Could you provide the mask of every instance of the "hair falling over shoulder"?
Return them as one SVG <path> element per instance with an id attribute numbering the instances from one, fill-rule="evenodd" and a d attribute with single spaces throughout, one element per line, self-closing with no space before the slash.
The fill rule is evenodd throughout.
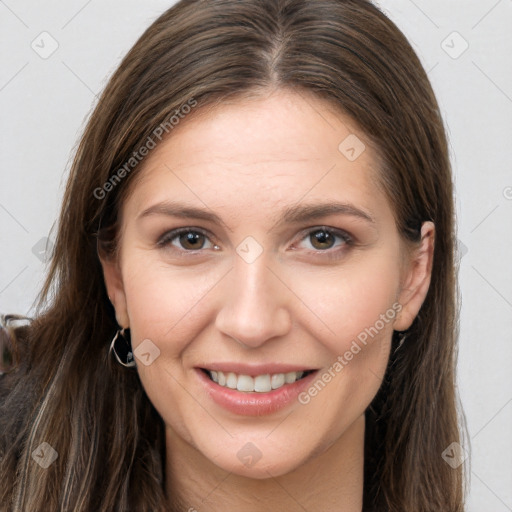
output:
<path id="1" fill-rule="evenodd" d="M 445 130 L 429 80 L 410 44 L 396 26 L 368 0 L 181 0 L 159 17 L 141 36 L 111 77 L 90 118 L 78 146 L 64 195 L 54 252 L 36 316 L 29 324 L 8 317 L 3 335 L 0 383 L 0 508 L 9 512 L 72 511 L 76 512 L 163 511 L 176 499 L 180 490 L 164 490 L 164 425 L 141 386 L 137 373 L 111 364 L 108 349 L 118 325 L 106 292 L 97 251 L 115 251 L 117 214 L 138 169 L 134 164 L 113 187 L 105 187 L 163 122 L 193 99 L 199 108 L 268 88 L 291 88 L 317 94 L 353 118 L 380 152 L 382 186 L 394 208 L 396 223 L 404 239 L 414 244 L 422 221 L 433 220 L 436 228 L 435 251 L 430 289 L 419 314 L 407 334 L 407 342 L 391 357 L 382 386 L 366 414 L 364 511 L 400 512 L 462 512 L 464 508 L 464 468 L 452 469 L 440 456 L 447 446 L 460 440 L 462 429 L 455 388 L 457 321 L 457 287 L 454 254 L 454 215 L 452 181 Z M 34 461 L 37 454 L 51 447 L 52 464 L 45 468 Z"/>

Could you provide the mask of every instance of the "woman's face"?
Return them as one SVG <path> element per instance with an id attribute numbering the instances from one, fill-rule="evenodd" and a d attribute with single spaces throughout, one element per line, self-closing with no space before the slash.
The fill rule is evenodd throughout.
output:
<path id="1" fill-rule="evenodd" d="M 348 118 L 336 113 L 320 99 L 282 90 L 263 98 L 225 104 L 185 120 L 146 158 L 141 173 L 122 209 L 119 256 L 116 262 L 103 262 L 107 284 L 121 326 L 129 326 L 140 378 L 148 396 L 166 423 L 168 442 L 233 473 L 260 478 L 285 474 L 342 440 L 352 426 L 360 425 L 364 412 L 379 388 L 388 360 L 393 329 L 406 330 L 417 313 L 428 287 L 428 260 L 414 260 L 405 249 L 396 228 L 391 208 L 377 180 L 377 161 L 365 138 Z"/>

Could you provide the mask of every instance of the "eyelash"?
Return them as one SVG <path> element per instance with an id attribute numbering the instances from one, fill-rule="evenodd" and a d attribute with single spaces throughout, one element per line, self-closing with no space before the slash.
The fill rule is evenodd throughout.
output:
<path id="1" fill-rule="evenodd" d="M 316 254 L 320 254 L 324 257 L 330 260 L 335 260 L 340 258 L 347 249 L 347 247 L 353 246 L 355 243 L 354 239 L 346 232 L 342 230 L 325 226 L 316 226 L 318 227 L 309 228 L 302 232 L 299 242 L 302 242 L 310 238 L 312 234 L 320 232 L 326 232 L 338 239 L 341 239 L 342 243 L 337 245 L 336 244 L 336 239 L 334 247 L 323 250 L 313 249 L 307 251 Z"/>
<path id="2" fill-rule="evenodd" d="M 335 237 L 342 240 L 342 244 L 324 250 L 314 249 L 307 251 L 316 255 L 320 254 L 324 257 L 333 260 L 341 257 L 340 253 L 344 252 L 347 246 L 353 246 L 355 242 L 353 238 L 346 232 L 342 230 L 325 226 L 317 226 L 306 230 L 302 232 L 299 242 L 302 242 L 307 239 L 313 234 L 319 232 L 326 232 Z M 187 233 L 198 233 L 204 236 L 216 247 L 216 243 L 211 241 L 208 233 L 201 228 L 191 227 L 184 227 L 172 230 L 164 234 L 157 242 L 157 246 L 164 248 L 171 246 L 173 241 L 182 234 Z M 203 249 L 190 250 L 173 247 L 173 249 L 189 257 L 190 256 L 198 255 Z"/>

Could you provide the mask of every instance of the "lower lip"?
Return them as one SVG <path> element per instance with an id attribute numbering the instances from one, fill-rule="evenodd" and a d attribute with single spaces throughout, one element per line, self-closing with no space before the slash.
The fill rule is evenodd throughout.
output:
<path id="1" fill-rule="evenodd" d="M 197 369 L 198 375 L 208 394 L 216 404 L 233 413 L 238 415 L 249 416 L 258 416 L 271 414 L 280 410 L 298 400 L 298 395 L 309 386 L 317 372 L 314 372 L 303 378 L 291 384 L 286 384 L 280 388 L 269 392 L 242 392 L 221 386 L 214 382 L 201 370 Z"/>

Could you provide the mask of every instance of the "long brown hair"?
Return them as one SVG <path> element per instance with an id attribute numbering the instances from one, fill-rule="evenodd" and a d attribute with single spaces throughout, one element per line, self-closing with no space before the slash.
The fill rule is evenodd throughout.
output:
<path id="1" fill-rule="evenodd" d="M 182 0 L 155 20 L 131 49 L 106 86 L 81 138 L 67 183 L 50 271 L 41 296 L 39 313 L 29 326 L 11 330 L 15 369 L 1 378 L 4 397 L 0 412 L 1 439 L 0 503 L 11 511 L 162 511 L 172 499 L 164 493 L 165 454 L 162 422 L 142 388 L 137 374 L 112 364 L 107 351 L 118 324 L 106 293 L 97 250 L 114 251 L 118 211 L 130 184 L 141 168 L 133 158 L 162 125 L 172 137 L 172 116 L 183 118 L 184 105 L 195 105 L 194 109 L 276 87 L 317 94 L 353 119 L 379 151 L 381 184 L 394 210 L 397 227 L 405 240 L 415 244 L 422 221 L 432 220 L 436 228 L 434 261 L 429 292 L 400 350 L 394 352 L 400 337 L 394 332 L 392 353 L 382 386 L 367 412 L 364 511 L 387 510 L 392 512 L 463 511 L 464 483 L 462 466 L 453 470 L 440 456 L 447 446 L 461 439 L 454 380 L 457 330 L 456 278 L 452 184 L 446 137 L 438 105 L 426 74 L 406 38 L 392 22 L 367 0 Z M 44 441 L 54 448 L 58 458 L 46 470 L 32 460 L 33 451 Z"/>

